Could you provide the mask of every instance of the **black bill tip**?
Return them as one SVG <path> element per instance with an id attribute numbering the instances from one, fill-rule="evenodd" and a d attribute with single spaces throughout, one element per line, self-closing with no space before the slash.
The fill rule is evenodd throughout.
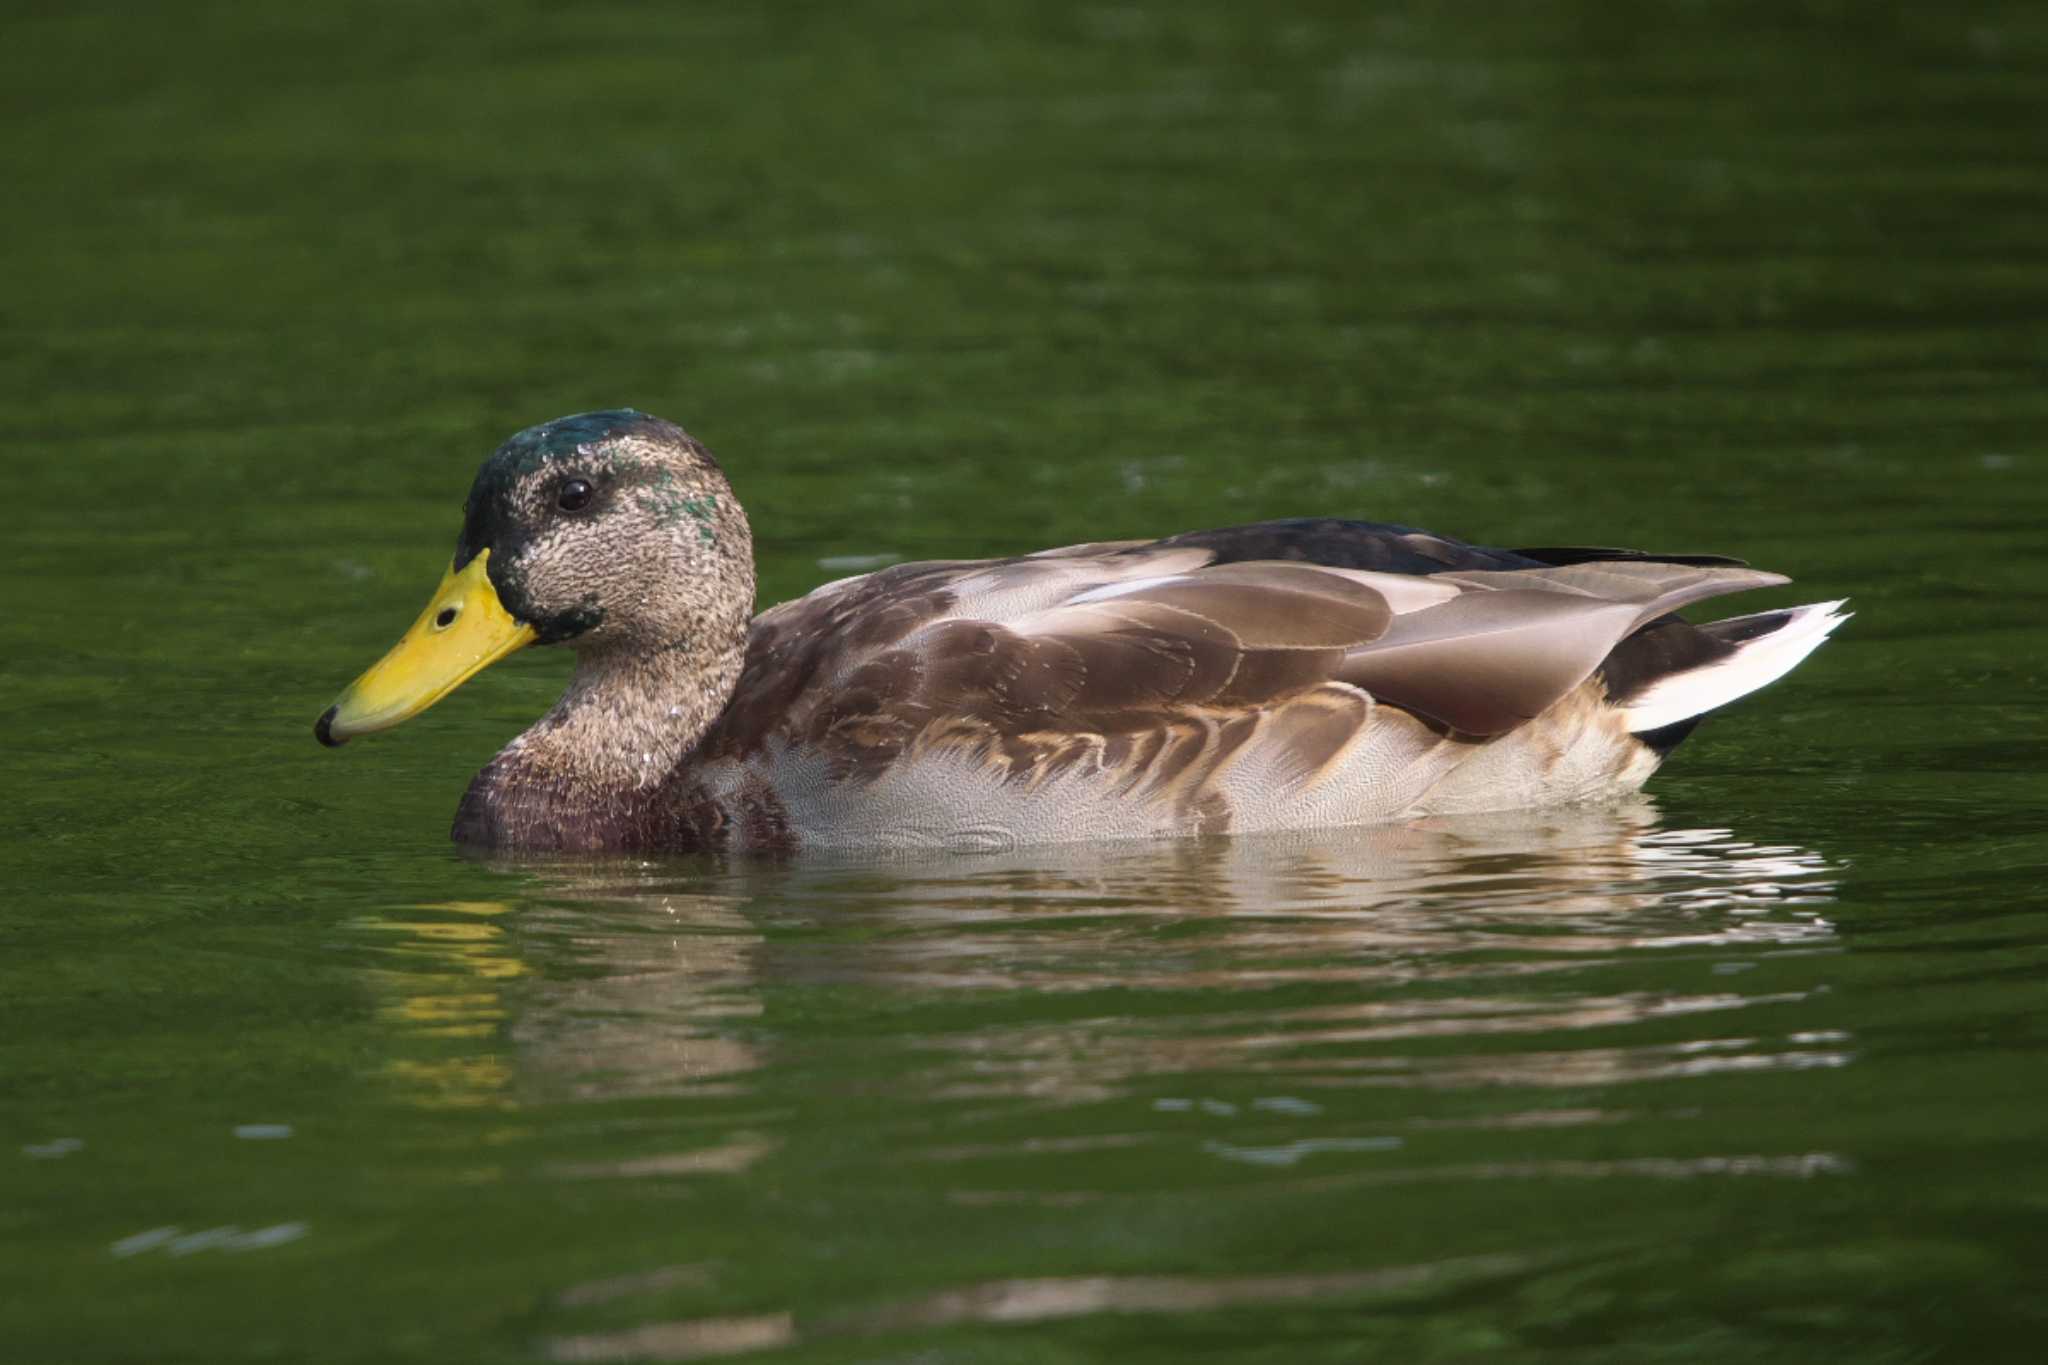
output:
<path id="1" fill-rule="evenodd" d="M 340 747 L 346 740 L 342 738 L 337 738 L 333 735 L 331 726 L 338 710 L 338 705 L 329 707 L 315 722 L 314 731 L 316 737 L 322 745 L 329 747 Z"/>

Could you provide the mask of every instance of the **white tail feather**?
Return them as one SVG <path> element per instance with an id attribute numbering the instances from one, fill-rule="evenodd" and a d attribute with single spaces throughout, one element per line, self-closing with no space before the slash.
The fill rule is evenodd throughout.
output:
<path id="1" fill-rule="evenodd" d="M 1738 643 L 1732 656 L 1659 679 L 1628 700 L 1623 709 L 1629 731 L 1637 733 L 1653 730 L 1702 714 L 1763 687 L 1783 676 L 1807 657 L 1849 614 L 1840 611 L 1842 600 L 1791 608 L 1784 624 L 1769 633 Z"/>

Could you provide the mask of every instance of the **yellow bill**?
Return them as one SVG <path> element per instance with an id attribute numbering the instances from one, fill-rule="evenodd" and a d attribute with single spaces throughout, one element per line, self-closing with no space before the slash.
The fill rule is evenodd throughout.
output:
<path id="1" fill-rule="evenodd" d="M 450 568 L 417 621 L 388 653 L 350 685 L 316 723 L 315 733 L 324 745 L 337 746 L 356 735 L 388 729 L 425 710 L 489 664 L 535 641 L 537 631 L 507 613 L 487 575 L 488 550 L 483 550 L 458 572 Z"/>

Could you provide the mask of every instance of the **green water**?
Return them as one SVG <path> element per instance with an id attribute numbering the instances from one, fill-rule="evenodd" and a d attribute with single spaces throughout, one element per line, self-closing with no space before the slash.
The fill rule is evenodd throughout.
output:
<path id="1" fill-rule="evenodd" d="M 726 1358 L 803 1361 L 1969 1361 L 2038 1359 L 2048 1267 L 2048 782 L 2042 663 L 2048 628 L 2048 21 L 2039 6 L 1272 4 L 14 6 L 0 48 L 6 532 L 0 535 L 0 1361 L 492 1361 Z M 676 417 L 721 453 L 756 522 L 769 601 L 843 574 L 840 557 L 988 554 L 1290 514 L 1361 514 L 1507 544 L 1610 543 L 1737 554 L 1801 580 L 1729 610 L 1849 596 L 1859 616 L 1793 677 L 1702 728 L 1638 805 L 1292 840 L 1075 848 L 958 862 L 497 866 L 457 854 L 444 832 L 467 775 L 550 700 L 567 660 L 521 655 L 391 738 L 320 751 L 312 718 L 411 618 L 445 563 L 474 463 L 513 428 L 618 403 Z"/>

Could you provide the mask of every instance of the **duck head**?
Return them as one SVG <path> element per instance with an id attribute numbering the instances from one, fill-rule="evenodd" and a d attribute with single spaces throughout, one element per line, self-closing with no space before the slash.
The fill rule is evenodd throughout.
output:
<path id="1" fill-rule="evenodd" d="M 529 645 L 569 645 L 589 664 L 714 648 L 745 638 L 754 598 L 752 543 L 747 520 L 715 459 L 679 426 L 634 410 L 612 410 L 562 418 L 519 432 L 486 459 L 471 488 L 451 565 L 423 612 L 394 648 L 346 689 L 314 725 L 320 742 L 334 747 L 354 736 L 392 727 L 424 710 L 491 663 Z"/>

